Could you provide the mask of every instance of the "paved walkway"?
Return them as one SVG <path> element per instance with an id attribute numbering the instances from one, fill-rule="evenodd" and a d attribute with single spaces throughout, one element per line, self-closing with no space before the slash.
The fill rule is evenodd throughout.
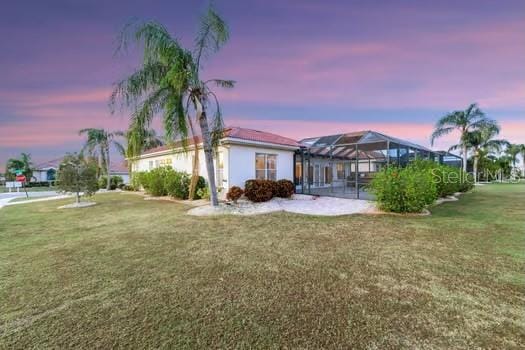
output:
<path id="1" fill-rule="evenodd" d="M 28 192 L 30 199 L 22 201 L 12 202 L 14 203 L 8 203 L 12 200 L 18 198 L 22 198 L 26 197 L 25 192 L 0 193 L 0 208 L 7 205 L 12 205 L 29 203 L 42 201 L 59 199 L 66 198 L 70 197 L 70 195 L 60 195 L 55 191 L 37 191 L 33 192 Z M 38 198 L 40 197 L 47 197 L 45 198 Z"/>

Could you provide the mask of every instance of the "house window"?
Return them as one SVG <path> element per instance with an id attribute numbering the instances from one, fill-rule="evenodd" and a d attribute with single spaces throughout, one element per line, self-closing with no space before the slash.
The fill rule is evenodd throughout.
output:
<path id="1" fill-rule="evenodd" d="M 154 163 L 151 159 L 149 162 L 149 170 L 152 170 L 154 167 Z"/>
<path id="2" fill-rule="evenodd" d="M 276 180 L 277 176 L 276 175 L 276 170 L 277 172 L 276 165 L 277 155 L 271 154 L 256 153 L 255 162 L 256 179 Z"/>
<path id="3" fill-rule="evenodd" d="M 224 187 L 223 180 L 224 182 L 224 161 L 223 152 L 218 152 L 217 157 L 217 186 L 220 187 Z"/>
<path id="4" fill-rule="evenodd" d="M 171 166 L 172 164 L 172 159 L 170 158 L 163 158 L 162 160 L 161 158 L 159 165 L 162 167 L 167 166 Z"/>
<path id="5" fill-rule="evenodd" d="M 342 163 L 337 163 L 336 165 L 337 179 L 344 179 L 344 164 Z"/>

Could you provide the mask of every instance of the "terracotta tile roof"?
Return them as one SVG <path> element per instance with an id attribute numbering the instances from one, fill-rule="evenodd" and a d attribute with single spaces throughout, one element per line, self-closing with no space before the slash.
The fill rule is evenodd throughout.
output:
<path id="1" fill-rule="evenodd" d="M 247 128 L 235 127 L 226 127 L 224 130 L 224 134 L 223 138 L 239 139 L 240 140 L 258 142 L 299 148 L 302 145 L 293 139 L 270 133 Z M 150 154 L 163 151 L 181 146 L 181 141 L 178 141 L 173 144 L 161 146 L 146 151 L 142 154 Z M 189 145 L 193 144 L 193 139 L 189 139 L 188 142 Z M 200 144 L 201 141 L 200 135 L 197 139 Z"/>
<path id="2" fill-rule="evenodd" d="M 63 159 L 63 157 L 55 159 L 43 163 L 37 164 L 35 167 L 36 170 L 40 170 L 44 169 L 53 168 L 58 169 L 59 166 Z"/>
<path id="3" fill-rule="evenodd" d="M 295 147 L 300 147 L 301 145 L 296 141 L 292 139 L 278 135 L 266 132 L 250 129 L 238 127 L 230 127 L 225 129 L 225 137 L 236 138 L 244 140 L 274 144 Z"/>
<path id="4" fill-rule="evenodd" d="M 127 163 L 126 161 L 122 161 L 117 163 L 111 162 L 110 167 L 110 172 L 115 173 L 115 172 L 120 173 L 127 173 L 128 171 Z"/>

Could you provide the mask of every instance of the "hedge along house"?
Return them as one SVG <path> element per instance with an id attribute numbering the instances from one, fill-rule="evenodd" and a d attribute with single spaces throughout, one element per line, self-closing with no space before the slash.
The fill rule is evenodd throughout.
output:
<path id="1" fill-rule="evenodd" d="M 233 186 L 244 188 L 245 181 L 251 179 L 268 179 L 272 180 L 287 179 L 294 181 L 297 193 L 334 196 L 336 197 L 372 199 L 366 190 L 366 186 L 374 174 L 388 164 L 406 165 L 409 161 L 420 158 L 431 159 L 442 163 L 462 161 L 460 157 L 444 152 L 440 154 L 422 146 L 373 131 L 365 131 L 304 139 L 299 142 L 289 138 L 266 132 L 238 127 L 227 127 L 217 149 L 215 160 L 215 166 L 217 187 L 223 196 L 227 189 Z M 172 145 L 158 147 L 147 151 L 135 159 L 130 159 L 132 171 L 148 171 L 161 166 L 170 166 L 178 171 L 192 172 L 195 146 L 188 140 L 189 145 L 184 149 L 179 141 Z M 197 145 L 199 152 L 199 174 L 207 180 L 207 175 L 201 141 L 197 140 Z"/>
<path id="2" fill-rule="evenodd" d="M 374 174 L 389 165 L 405 166 L 411 161 L 418 159 L 426 159 L 455 166 L 461 166 L 461 158 L 447 152 L 435 152 L 425 147 L 410 142 L 373 131 L 355 132 L 304 139 L 299 142 L 304 146 L 295 154 L 294 178 L 297 193 L 352 198 L 373 199 L 366 189 Z"/>

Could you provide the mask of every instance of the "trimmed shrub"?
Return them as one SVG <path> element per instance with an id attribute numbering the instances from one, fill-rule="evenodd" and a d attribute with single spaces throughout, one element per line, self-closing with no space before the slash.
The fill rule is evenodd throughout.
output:
<path id="1" fill-rule="evenodd" d="M 187 199 L 189 195 L 190 176 L 184 172 L 179 172 L 172 170 L 165 174 L 165 188 L 168 195 L 175 198 L 182 199 Z"/>
<path id="2" fill-rule="evenodd" d="M 210 192 L 205 179 L 201 176 L 200 175 L 196 186 L 195 200 L 196 199 L 209 199 L 210 197 Z"/>
<path id="3" fill-rule="evenodd" d="M 276 191 L 275 196 L 283 198 L 290 198 L 295 192 L 295 186 L 293 182 L 289 180 L 285 179 L 281 179 L 276 182 Z"/>
<path id="4" fill-rule="evenodd" d="M 166 182 L 166 178 L 175 171 L 170 167 L 160 167 L 144 173 L 140 176 L 141 184 L 148 193 L 154 196 L 167 196 Z"/>
<path id="5" fill-rule="evenodd" d="M 372 180 L 369 187 L 376 197 L 379 206 L 382 210 L 401 213 L 417 212 L 421 212 L 425 206 L 431 204 L 437 199 L 437 188 L 432 176 L 431 168 L 416 163 L 411 164 L 404 168 L 392 167 L 387 167 L 377 174 Z"/>
<path id="6" fill-rule="evenodd" d="M 209 200 L 211 196 L 210 193 L 209 188 L 206 186 L 202 188 L 198 188 L 196 191 L 196 198 L 198 199 L 202 199 Z"/>
<path id="7" fill-rule="evenodd" d="M 110 179 L 110 190 L 114 190 L 120 186 L 124 182 L 122 177 L 120 176 L 111 176 Z M 99 188 L 104 189 L 106 188 L 107 182 L 107 176 L 104 175 L 99 177 L 98 184 Z"/>
<path id="8" fill-rule="evenodd" d="M 276 190 L 275 181 L 267 180 L 252 179 L 245 182 L 245 188 L 244 192 L 246 197 L 253 202 L 264 202 L 268 201 L 272 199 Z"/>
<path id="9" fill-rule="evenodd" d="M 133 172 L 131 176 L 130 184 L 136 191 L 140 190 L 140 189 L 142 185 L 141 176 L 144 176 L 145 172 Z"/>
<path id="10" fill-rule="evenodd" d="M 132 181 L 132 187 L 135 188 L 142 186 L 146 192 L 154 196 L 164 196 L 168 195 L 180 199 L 188 199 L 189 195 L 189 188 L 192 176 L 185 172 L 179 172 L 170 167 L 160 167 L 147 172 L 138 172 L 133 174 Z M 203 189 L 207 188 L 205 180 L 201 175 L 197 183 L 195 199 L 203 198 L 199 193 L 205 193 Z"/>
<path id="11" fill-rule="evenodd" d="M 243 196 L 244 192 L 240 187 L 236 186 L 232 186 L 226 195 L 227 200 L 232 201 L 237 204 L 237 200 Z"/>
<path id="12" fill-rule="evenodd" d="M 472 174 L 468 174 L 464 172 L 462 172 L 463 175 L 462 180 L 459 187 L 459 192 L 467 192 L 473 189 L 474 188 L 474 184 L 475 182 L 474 177 Z"/>

